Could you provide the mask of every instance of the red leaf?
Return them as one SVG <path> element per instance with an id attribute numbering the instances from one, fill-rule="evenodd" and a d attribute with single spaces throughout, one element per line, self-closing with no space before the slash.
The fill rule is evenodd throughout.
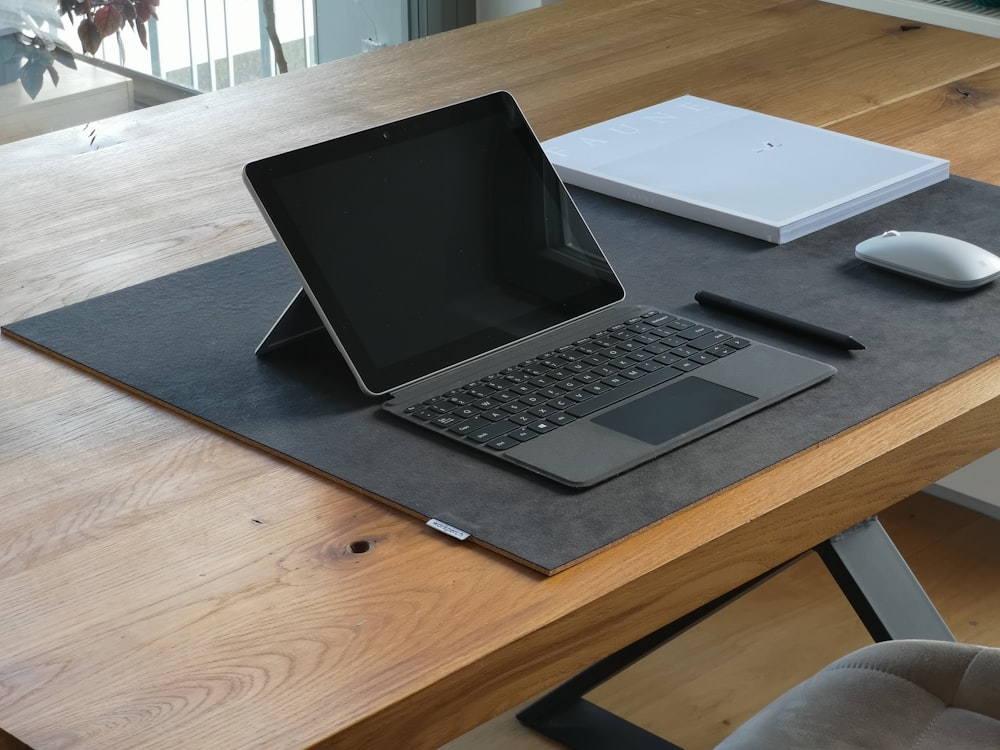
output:
<path id="1" fill-rule="evenodd" d="M 145 49 L 148 49 L 146 26 L 144 23 L 140 22 L 136 24 L 136 30 L 140 41 L 142 45 Z"/>
<path id="2" fill-rule="evenodd" d="M 98 9 L 94 14 L 94 23 L 103 37 L 107 37 L 117 33 L 124 25 L 124 18 L 121 12 L 113 5 L 108 5 Z"/>
<path id="3" fill-rule="evenodd" d="M 147 0 L 137 0 L 134 4 L 134 8 L 138 20 L 143 23 L 156 16 L 153 12 L 151 3 Z"/>
<path id="4" fill-rule="evenodd" d="M 99 30 L 94 22 L 88 18 L 84 18 L 80 23 L 78 27 L 78 35 L 81 41 L 84 52 L 95 54 L 99 49 L 103 38 Z"/>

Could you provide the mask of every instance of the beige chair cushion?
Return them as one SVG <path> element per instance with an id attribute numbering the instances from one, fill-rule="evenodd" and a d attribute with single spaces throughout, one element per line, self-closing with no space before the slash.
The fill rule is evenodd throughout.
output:
<path id="1" fill-rule="evenodd" d="M 878 643 L 861 649 L 837 661 L 775 700 L 734 732 L 716 750 L 939 750 L 1000 750 L 1000 649 L 937 641 L 903 640 Z"/>

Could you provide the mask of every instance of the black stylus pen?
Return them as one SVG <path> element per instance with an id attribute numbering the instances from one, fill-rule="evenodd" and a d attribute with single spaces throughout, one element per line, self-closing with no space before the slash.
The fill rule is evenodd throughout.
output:
<path id="1" fill-rule="evenodd" d="M 695 294 L 695 301 L 707 307 L 712 307 L 798 334 L 806 338 L 841 348 L 854 350 L 865 349 L 865 346 L 850 336 L 743 302 L 724 297 L 707 291 L 700 291 Z"/>

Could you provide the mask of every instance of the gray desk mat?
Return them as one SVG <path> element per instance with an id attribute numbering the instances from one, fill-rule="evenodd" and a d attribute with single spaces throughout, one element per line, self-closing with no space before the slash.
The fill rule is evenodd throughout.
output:
<path id="1" fill-rule="evenodd" d="M 574 190 L 578 203 L 615 266 L 632 300 L 648 303 L 833 363 L 840 372 L 828 382 L 595 487 L 573 491 L 424 433 L 381 412 L 376 401 L 361 395 L 330 341 L 321 335 L 270 359 L 255 358 L 254 348 L 297 289 L 291 267 L 275 245 L 261 247 L 11 324 L 4 332 L 209 425 L 352 486 L 423 518 L 436 518 L 469 532 L 476 542 L 550 575 L 705 497 L 997 355 L 998 283 L 970 292 L 954 292 L 868 266 L 853 257 L 854 244 L 889 228 L 946 232 L 990 248 L 998 233 L 1000 188 L 954 176 L 947 181 L 780 247 L 585 191 Z M 691 298 L 701 288 L 753 302 L 849 333 L 867 345 L 865 352 L 838 351 L 699 307 Z"/>

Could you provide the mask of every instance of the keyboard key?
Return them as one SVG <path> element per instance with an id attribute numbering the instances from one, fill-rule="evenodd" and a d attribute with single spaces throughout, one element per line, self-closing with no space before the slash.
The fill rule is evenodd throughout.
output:
<path id="1" fill-rule="evenodd" d="M 664 367 L 665 365 L 658 362 L 653 359 L 643 362 L 638 364 L 637 368 L 644 370 L 648 372 L 652 372 L 660 369 Z"/>
<path id="2" fill-rule="evenodd" d="M 540 433 L 531 430 L 526 428 L 520 428 L 508 434 L 508 437 L 520 442 L 525 442 L 538 436 Z"/>
<path id="3" fill-rule="evenodd" d="M 477 419 L 467 419 L 456 424 L 449 428 L 449 431 L 458 435 L 467 435 L 475 431 L 477 424 Z"/>
<path id="4" fill-rule="evenodd" d="M 535 363 L 535 364 L 525 367 L 524 372 L 531 376 L 538 377 L 542 377 L 546 372 L 552 368 L 546 366 L 541 363 Z"/>
<path id="5" fill-rule="evenodd" d="M 667 353 L 654 357 L 654 361 L 660 363 L 664 365 L 670 365 L 682 359 L 682 357 L 672 353 Z"/>
<path id="6" fill-rule="evenodd" d="M 689 372 L 701 366 L 697 363 L 688 359 L 677 362 L 670 366 L 683 372 Z"/>
<path id="7" fill-rule="evenodd" d="M 713 333 L 713 329 L 702 325 L 693 325 L 677 333 L 678 336 L 687 340 L 693 340 L 707 334 Z"/>
<path id="8" fill-rule="evenodd" d="M 487 443 L 486 446 L 495 451 L 502 451 L 513 447 L 519 444 L 519 442 L 511 437 L 504 436 Z"/>
<path id="9" fill-rule="evenodd" d="M 723 342 L 730 338 L 729 334 L 717 331 L 713 331 L 689 342 L 688 346 L 696 349 L 703 350 L 715 345 Z"/>
<path id="10" fill-rule="evenodd" d="M 487 422 L 482 422 L 473 430 L 468 433 L 467 437 L 470 441 L 482 444 L 490 441 L 513 430 L 515 426 L 511 423 L 505 421 L 493 423 Z"/>
<path id="11" fill-rule="evenodd" d="M 726 344 L 720 344 L 709 348 L 705 351 L 717 357 L 723 357 L 733 353 L 738 350 L 730 347 Z"/>
<path id="12" fill-rule="evenodd" d="M 644 317 L 644 322 L 653 327 L 658 327 L 664 325 L 675 317 L 665 313 L 653 312 L 652 313 Z"/>
<path id="13" fill-rule="evenodd" d="M 542 420 L 544 421 L 539 421 L 532 424 L 528 425 L 528 429 L 540 434 L 544 434 L 553 430 L 559 425 Z"/>

